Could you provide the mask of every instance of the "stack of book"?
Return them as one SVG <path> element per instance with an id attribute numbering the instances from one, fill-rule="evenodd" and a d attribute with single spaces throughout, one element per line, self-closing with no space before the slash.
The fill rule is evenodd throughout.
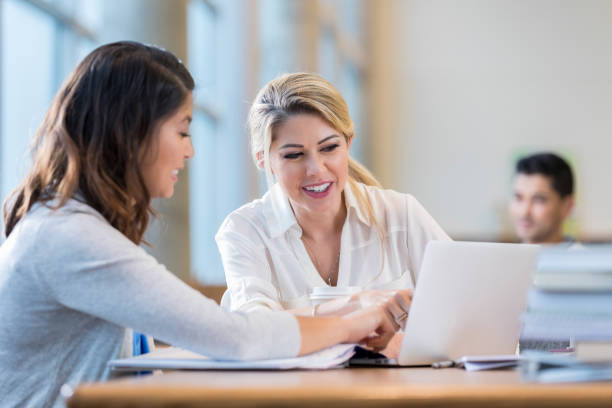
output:
<path id="1" fill-rule="evenodd" d="M 572 341 L 577 345 L 581 342 L 594 342 L 608 341 L 612 343 L 612 247 L 608 246 L 584 247 L 577 249 L 566 249 L 554 248 L 543 250 L 540 255 L 537 272 L 534 277 L 534 284 L 529 293 L 527 310 L 524 316 L 522 340 L 559 341 Z"/>
<path id="2" fill-rule="evenodd" d="M 541 252 L 533 285 L 528 296 L 527 310 L 523 319 L 523 328 L 521 336 L 521 353 L 530 348 L 550 351 L 560 345 L 570 345 L 568 351 L 575 351 L 567 360 L 572 362 L 572 372 L 576 373 L 576 364 L 585 365 L 587 371 L 605 369 L 611 373 L 612 353 L 612 246 L 593 246 L 576 248 L 554 248 L 546 249 Z M 567 365 L 565 360 L 561 360 L 561 366 Z"/>

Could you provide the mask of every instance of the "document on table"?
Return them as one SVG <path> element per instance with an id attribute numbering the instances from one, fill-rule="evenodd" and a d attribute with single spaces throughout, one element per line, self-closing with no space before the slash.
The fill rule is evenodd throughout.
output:
<path id="1" fill-rule="evenodd" d="M 504 368 L 518 366 L 520 359 L 519 355 L 513 354 L 506 355 L 485 355 L 465 356 L 453 362 L 455 367 L 462 367 L 467 371 L 475 371 Z"/>
<path id="2" fill-rule="evenodd" d="M 112 360 L 107 363 L 112 369 L 121 370 L 143 370 L 166 369 L 189 370 L 278 370 L 301 369 L 325 369 L 340 366 L 348 360 L 354 354 L 355 344 L 340 344 L 314 353 L 299 357 L 280 359 L 240 361 L 228 360 L 216 360 L 197 353 L 174 347 L 162 348 L 149 353 L 130 358 Z"/>

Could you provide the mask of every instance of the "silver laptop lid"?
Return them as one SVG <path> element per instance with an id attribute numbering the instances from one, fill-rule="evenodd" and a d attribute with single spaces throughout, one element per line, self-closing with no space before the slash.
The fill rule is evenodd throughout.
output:
<path id="1" fill-rule="evenodd" d="M 433 241 L 427 246 L 418 278 L 398 361 L 402 365 L 421 365 L 446 360 L 453 360 L 465 355 L 511 354 L 515 352 L 521 328 L 521 316 L 525 308 L 527 292 L 536 268 L 539 245 L 441 241 Z"/>

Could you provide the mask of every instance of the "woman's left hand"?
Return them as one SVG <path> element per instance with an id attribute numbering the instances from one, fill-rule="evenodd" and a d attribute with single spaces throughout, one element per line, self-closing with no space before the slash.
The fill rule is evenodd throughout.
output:
<path id="1" fill-rule="evenodd" d="M 337 315 L 345 315 L 356 311 L 374 306 L 380 306 L 384 307 L 392 322 L 394 322 L 396 329 L 404 328 L 410 307 L 413 293 L 412 289 L 401 289 L 399 290 L 367 290 L 322 304 L 318 308 L 318 314 L 330 316 Z"/>
<path id="2" fill-rule="evenodd" d="M 366 308 L 375 305 L 379 305 L 384 306 L 390 315 L 393 322 L 397 325 L 396 329 L 404 329 L 410 308 L 412 299 L 413 291 L 409 289 L 403 289 L 399 290 L 374 290 L 364 291 L 351 296 L 353 302 L 358 303 L 359 308 Z"/>

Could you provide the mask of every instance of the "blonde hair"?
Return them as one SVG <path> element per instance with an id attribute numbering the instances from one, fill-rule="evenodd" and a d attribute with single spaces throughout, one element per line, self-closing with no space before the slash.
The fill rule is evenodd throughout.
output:
<path id="1" fill-rule="evenodd" d="M 318 115 L 344 136 L 348 142 L 354 138 L 354 124 L 350 117 L 348 107 L 343 97 L 335 87 L 318 75 L 310 73 L 292 73 L 281 75 L 267 83 L 258 93 L 250 109 L 248 124 L 249 126 L 252 157 L 257 167 L 264 169 L 269 187 L 274 183 L 270 165 L 269 155 L 275 129 L 294 115 L 307 113 Z M 384 231 L 376 217 L 369 199 L 357 186 L 358 182 L 371 186 L 382 187 L 376 179 L 366 168 L 349 156 L 349 170 L 348 185 L 354 193 L 361 210 L 367 214 L 368 220 L 376 226 L 381 243 L 382 260 L 381 271 L 384 265 L 384 253 L 383 249 Z"/>

